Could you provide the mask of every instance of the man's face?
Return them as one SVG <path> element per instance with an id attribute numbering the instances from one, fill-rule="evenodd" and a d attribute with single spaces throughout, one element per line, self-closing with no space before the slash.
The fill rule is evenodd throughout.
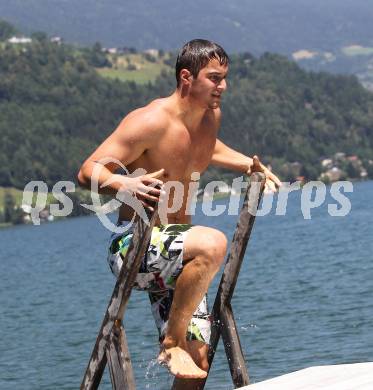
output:
<path id="1" fill-rule="evenodd" d="M 205 108 L 215 109 L 219 107 L 222 93 L 226 90 L 227 86 L 225 78 L 226 78 L 228 71 L 228 65 L 220 65 L 219 61 L 213 58 L 205 67 L 201 69 L 197 77 L 193 79 L 190 90 L 190 96 L 201 104 Z"/>

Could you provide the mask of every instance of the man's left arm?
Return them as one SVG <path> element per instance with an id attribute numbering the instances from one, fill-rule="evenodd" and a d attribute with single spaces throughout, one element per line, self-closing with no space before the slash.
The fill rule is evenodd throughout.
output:
<path id="1" fill-rule="evenodd" d="M 275 175 L 266 167 L 260 163 L 259 158 L 255 156 L 251 158 L 243 154 L 238 152 L 224 144 L 223 142 L 217 139 L 211 161 L 211 164 L 240 172 L 245 173 L 249 175 L 255 172 L 263 172 L 266 176 L 266 183 L 267 187 L 273 191 L 276 191 L 277 188 L 281 186 L 281 182 L 279 178 Z"/>

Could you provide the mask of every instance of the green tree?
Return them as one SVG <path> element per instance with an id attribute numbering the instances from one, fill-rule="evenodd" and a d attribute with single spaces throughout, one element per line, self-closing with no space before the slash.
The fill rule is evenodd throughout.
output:
<path id="1" fill-rule="evenodd" d="M 46 42 L 48 40 L 48 36 L 45 32 L 41 31 L 36 31 L 32 33 L 31 36 L 32 39 L 41 42 Z"/>
<path id="2" fill-rule="evenodd" d="M 92 47 L 92 48 L 85 51 L 85 55 L 84 57 L 88 63 L 89 64 L 94 67 L 98 68 L 107 67 L 111 67 L 112 65 L 110 61 L 108 59 L 106 55 L 102 50 L 102 45 L 98 42 L 96 42 Z"/>
<path id="3" fill-rule="evenodd" d="M 0 41 L 4 41 L 13 36 L 18 32 L 16 28 L 11 24 L 4 20 L 0 20 Z"/>
<path id="4" fill-rule="evenodd" d="M 16 207 L 14 199 L 12 195 L 9 191 L 6 191 L 4 195 L 4 222 L 7 223 L 11 223 L 13 219 L 15 211 L 15 207 Z"/>
<path id="5" fill-rule="evenodd" d="M 360 170 L 351 162 L 349 162 L 346 167 L 346 173 L 348 178 L 359 178 L 360 176 Z"/>
<path id="6" fill-rule="evenodd" d="M 368 164 L 367 167 L 367 173 L 369 178 L 372 179 L 373 179 L 373 162 L 372 164 Z"/>
<path id="7" fill-rule="evenodd" d="M 14 198 L 10 192 L 6 191 L 4 195 L 4 209 L 3 214 L 1 217 L 2 221 L 6 223 L 17 224 L 22 224 L 23 222 L 23 210 L 19 207 L 17 207 Z"/>

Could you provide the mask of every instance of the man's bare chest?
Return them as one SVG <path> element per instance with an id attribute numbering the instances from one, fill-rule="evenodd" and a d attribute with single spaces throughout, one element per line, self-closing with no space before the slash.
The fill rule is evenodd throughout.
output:
<path id="1" fill-rule="evenodd" d="M 203 172 L 210 163 L 216 140 L 215 134 L 209 133 L 196 134 L 192 136 L 186 131 L 176 131 L 161 138 L 154 149 L 149 150 L 147 156 L 148 162 L 153 166 L 158 166 L 165 169 L 168 180 L 179 180 L 190 178 L 191 172 Z"/>

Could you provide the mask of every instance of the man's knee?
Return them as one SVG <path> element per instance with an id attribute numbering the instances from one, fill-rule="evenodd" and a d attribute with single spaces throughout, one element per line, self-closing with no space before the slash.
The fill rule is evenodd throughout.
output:
<path id="1" fill-rule="evenodd" d="M 197 226 L 188 234 L 184 254 L 184 260 L 190 260 L 198 257 L 201 264 L 205 265 L 209 268 L 212 266 L 217 269 L 223 263 L 227 247 L 227 240 L 224 234 L 218 230 L 212 228 Z"/>
<path id="2" fill-rule="evenodd" d="M 203 250 L 204 254 L 209 260 L 214 262 L 218 267 L 223 263 L 227 248 L 227 239 L 225 235 L 221 232 L 217 230 L 211 230 L 208 235 L 206 239 L 206 244 Z"/>

